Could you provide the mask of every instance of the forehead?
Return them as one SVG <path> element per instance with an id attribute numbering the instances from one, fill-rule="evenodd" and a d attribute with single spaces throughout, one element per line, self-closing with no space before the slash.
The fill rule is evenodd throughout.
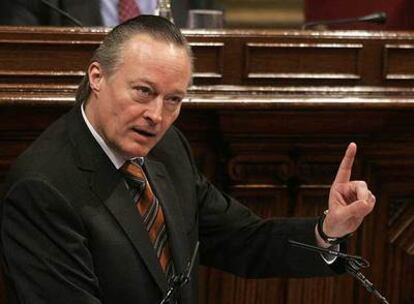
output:
<path id="1" fill-rule="evenodd" d="M 178 46 L 167 41 L 159 40 L 147 35 L 140 34 L 132 37 L 125 42 L 122 46 L 119 58 L 118 66 L 116 70 L 122 74 L 127 73 L 130 78 L 142 77 L 144 73 L 148 78 L 152 75 L 160 76 L 164 77 L 164 80 L 170 80 L 175 79 L 175 81 L 186 82 L 186 87 L 191 83 L 192 64 L 191 59 L 185 46 Z"/>
<path id="2" fill-rule="evenodd" d="M 147 34 L 138 34 L 131 37 L 124 42 L 120 49 L 121 51 L 120 57 L 121 61 L 130 57 L 137 59 L 146 59 L 158 56 L 160 60 L 171 57 L 175 57 L 188 60 L 189 61 L 191 60 L 190 56 L 185 45 L 181 46 L 173 43 L 169 41 L 158 39 Z"/>

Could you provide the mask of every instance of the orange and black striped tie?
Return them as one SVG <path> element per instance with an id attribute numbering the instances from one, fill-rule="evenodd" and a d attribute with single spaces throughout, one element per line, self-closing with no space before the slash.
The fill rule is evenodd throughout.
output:
<path id="1" fill-rule="evenodd" d="M 121 171 L 124 175 L 130 185 L 137 189 L 137 193 L 134 195 L 137 208 L 142 217 L 143 221 L 152 243 L 156 254 L 159 260 L 161 267 L 168 277 L 173 274 L 173 268 L 170 249 L 163 210 L 158 200 L 154 194 L 141 166 L 132 161 L 128 161 L 121 167 Z"/>

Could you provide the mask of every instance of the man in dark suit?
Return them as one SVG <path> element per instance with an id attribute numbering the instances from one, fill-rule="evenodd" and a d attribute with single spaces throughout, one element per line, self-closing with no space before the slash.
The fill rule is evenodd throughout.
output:
<path id="1" fill-rule="evenodd" d="M 314 276 L 331 275 L 341 268 L 341 260 L 334 261 L 290 247 L 287 240 L 291 239 L 327 247 L 354 231 L 374 206 L 375 199 L 364 182 L 349 180 L 356 148 L 354 144 L 349 145 L 330 192 L 329 211 L 318 227 L 316 219 L 272 219 L 264 221 L 230 197 L 220 192 L 200 174 L 194 164 L 189 145 L 181 133 L 172 125 L 178 116 L 192 73 L 191 50 L 179 30 L 166 20 L 155 16 L 141 16 L 115 28 L 107 37 L 91 59 L 87 74 L 78 90 L 76 106 L 46 130 L 27 151 L 20 156 L 9 175 L 1 211 L 1 248 L 7 276 L 21 303 L 92 303 L 151 304 L 160 302 L 168 287 L 168 278 L 184 271 L 196 244 L 200 240 L 200 252 L 191 275 L 191 283 L 180 289 L 176 299 L 181 304 L 196 304 L 197 267 L 200 263 L 247 277 L 298 276 Z M 160 241 L 161 231 L 166 232 Z"/>
<path id="2" fill-rule="evenodd" d="M 33 25 L 66 26 L 77 26 L 74 22 L 60 13 L 46 5 L 39 0 L 0 0 L 0 25 Z M 48 2 L 67 13 L 71 16 L 80 21 L 83 26 L 113 26 L 113 22 L 106 23 L 103 17 L 105 10 L 108 5 L 102 2 L 118 2 L 113 0 L 108 1 L 96 0 L 48 0 Z M 204 8 L 210 7 L 209 0 L 171 0 L 173 17 L 176 25 L 180 27 L 185 27 L 187 22 L 188 9 Z M 155 7 L 157 0 L 145 1 L 154 3 L 149 7 Z M 152 14 L 153 12 L 140 10 L 146 14 Z"/>

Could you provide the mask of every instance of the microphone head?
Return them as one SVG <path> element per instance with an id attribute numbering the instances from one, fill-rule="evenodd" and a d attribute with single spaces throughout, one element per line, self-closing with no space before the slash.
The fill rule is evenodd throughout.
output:
<path id="1" fill-rule="evenodd" d="M 379 24 L 383 24 L 386 22 L 387 18 L 387 16 L 385 12 L 381 11 L 379 12 L 375 12 L 371 14 L 362 17 L 361 16 L 359 20 L 362 21 L 375 23 Z"/>

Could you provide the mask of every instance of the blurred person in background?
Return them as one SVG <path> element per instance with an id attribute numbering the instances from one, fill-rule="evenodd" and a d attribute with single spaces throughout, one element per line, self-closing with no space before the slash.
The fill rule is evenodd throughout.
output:
<path id="1" fill-rule="evenodd" d="M 129 19 L 141 14 L 154 14 L 158 0 L 55 0 L 0 0 L 0 25 L 21 25 L 44 26 L 76 26 L 77 24 L 63 14 L 44 3 L 47 2 L 70 15 L 77 20 L 84 26 L 100 26 L 113 27 Z M 212 6 L 211 0 L 177 0 L 171 2 L 172 11 L 175 24 L 179 27 L 185 27 L 187 22 L 188 9 L 200 9 Z"/>

